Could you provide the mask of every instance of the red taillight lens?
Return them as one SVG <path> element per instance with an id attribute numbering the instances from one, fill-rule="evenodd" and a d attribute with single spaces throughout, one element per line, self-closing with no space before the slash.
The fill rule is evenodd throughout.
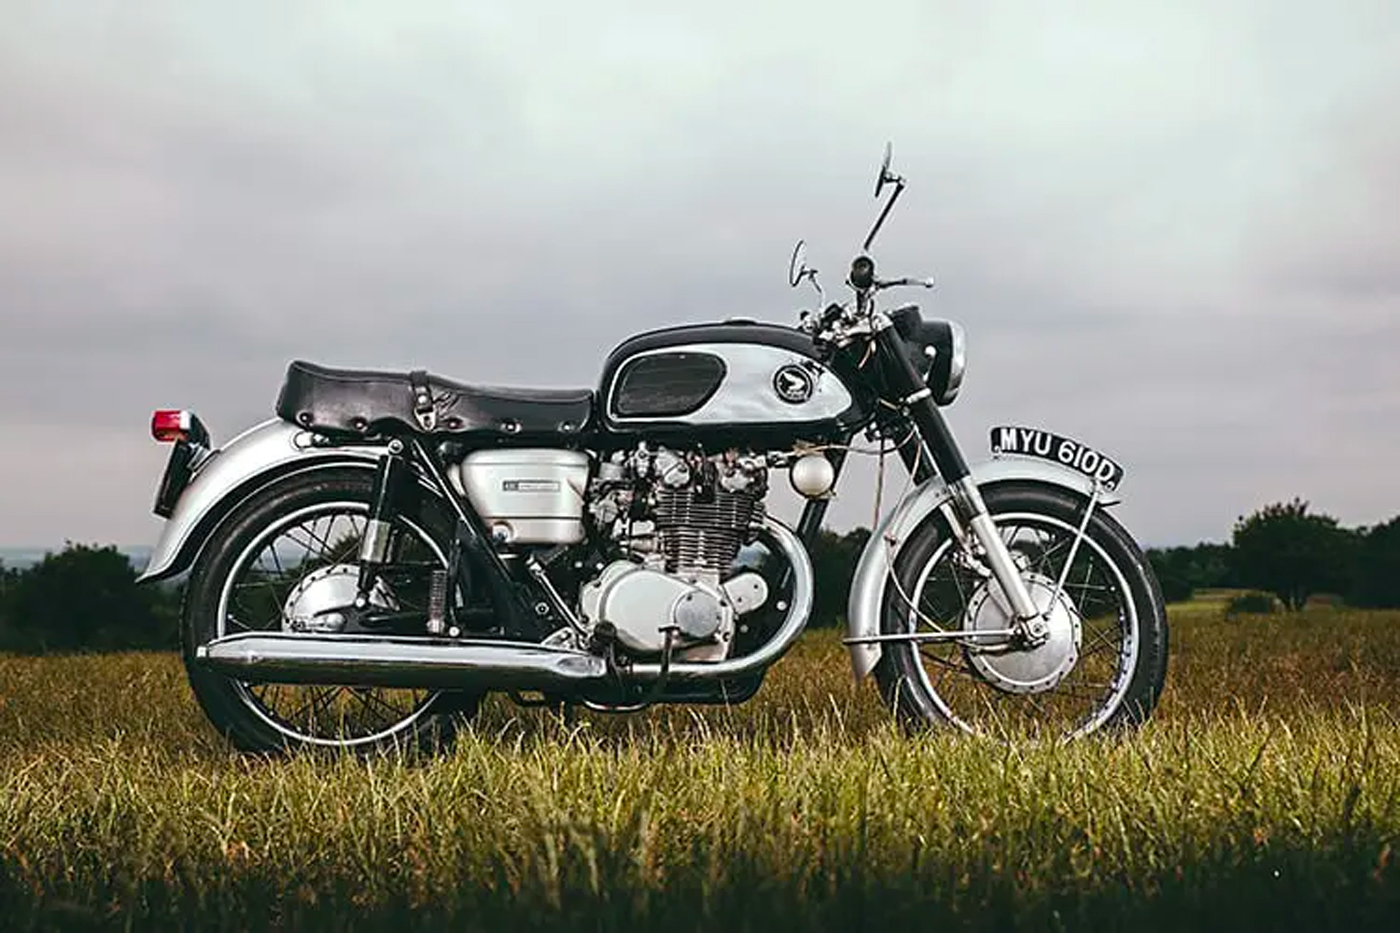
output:
<path id="1" fill-rule="evenodd" d="M 153 413 L 151 423 L 151 432 L 154 439 L 159 442 L 166 443 L 187 440 L 190 432 L 193 418 L 190 412 L 183 410 L 158 410 Z"/>

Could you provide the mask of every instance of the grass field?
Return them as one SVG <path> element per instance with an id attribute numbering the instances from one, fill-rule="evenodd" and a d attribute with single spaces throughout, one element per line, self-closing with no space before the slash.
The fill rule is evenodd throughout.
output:
<path id="1" fill-rule="evenodd" d="M 437 758 L 259 760 L 237 756 L 203 721 L 172 655 L 0 659 L 0 927 L 444 927 L 455 929 L 849 929 L 1378 928 L 1400 919 L 1400 873 L 1392 853 L 1400 844 L 1400 614 L 1317 608 L 1302 615 L 1223 619 L 1219 601 L 1174 607 L 1169 690 L 1151 724 L 1131 737 L 1091 739 L 1069 747 L 1006 747 L 948 735 L 908 738 L 890 725 L 870 683 L 854 687 L 835 633 L 812 633 L 780 663 L 755 701 L 732 709 L 670 709 L 624 717 L 582 716 L 572 725 L 496 702 L 450 754 Z"/>

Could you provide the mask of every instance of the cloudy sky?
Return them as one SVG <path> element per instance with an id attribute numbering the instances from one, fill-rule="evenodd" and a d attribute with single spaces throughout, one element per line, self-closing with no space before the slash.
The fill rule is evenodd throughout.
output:
<path id="1" fill-rule="evenodd" d="M 591 385 L 609 348 L 638 329 L 737 315 L 789 322 L 810 297 L 785 286 L 787 254 L 800 235 L 833 288 L 875 212 L 870 187 L 886 139 L 911 184 L 877 246 L 883 270 L 939 277 L 925 310 L 963 322 L 971 340 L 968 381 L 949 418 L 972 455 L 983 456 L 992 422 L 1046 425 L 1095 444 L 1128 465 L 1120 517 L 1149 544 L 1221 540 L 1238 514 L 1298 494 L 1349 523 L 1372 523 L 1400 510 L 1400 6 L 1393 1 L 1086 3 L 914 0 L 906 3 L 742 2 L 285 3 L 3 1 L 0 24 L 0 545 L 154 541 L 161 525 L 148 509 L 167 451 L 147 438 L 151 408 L 193 407 L 220 440 L 269 415 L 287 360 L 300 356 L 336 365 L 429 368 L 468 382 Z M 853 475 L 832 515 L 837 527 L 870 522 L 871 471 Z"/>

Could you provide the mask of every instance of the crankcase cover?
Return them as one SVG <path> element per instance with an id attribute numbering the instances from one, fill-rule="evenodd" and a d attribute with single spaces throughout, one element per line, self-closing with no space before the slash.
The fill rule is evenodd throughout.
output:
<path id="1" fill-rule="evenodd" d="M 667 628 L 675 628 L 672 648 L 713 638 L 732 614 L 715 595 L 678 577 L 625 561 L 616 561 L 608 566 L 598 578 L 583 587 L 580 607 L 591 622 L 607 621 L 615 627 L 618 641 L 630 650 L 642 654 L 654 654 L 665 650 Z"/>

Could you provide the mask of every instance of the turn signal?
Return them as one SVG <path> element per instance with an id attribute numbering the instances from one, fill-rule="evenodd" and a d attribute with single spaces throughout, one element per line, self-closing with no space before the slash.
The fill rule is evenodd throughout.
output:
<path id="1" fill-rule="evenodd" d="M 193 420 L 192 412 L 183 410 L 158 410 L 153 413 L 151 421 L 151 432 L 154 439 L 159 442 L 166 443 L 188 440 Z"/>

